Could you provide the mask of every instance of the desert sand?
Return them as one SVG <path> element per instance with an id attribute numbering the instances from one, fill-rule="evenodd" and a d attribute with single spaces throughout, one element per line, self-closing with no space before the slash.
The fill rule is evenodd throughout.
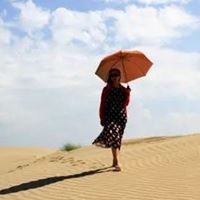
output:
<path id="1" fill-rule="evenodd" d="M 92 145 L 68 152 L 57 150 L 37 148 L 18 148 L 4 147 L 0 148 L 0 200 L 74 200 L 142 200 L 200 200 L 200 134 L 191 134 L 182 136 L 141 138 L 124 140 L 121 148 L 120 163 L 122 167 L 122 172 L 114 172 L 111 166 L 112 160 L 110 149 L 103 149 Z"/>

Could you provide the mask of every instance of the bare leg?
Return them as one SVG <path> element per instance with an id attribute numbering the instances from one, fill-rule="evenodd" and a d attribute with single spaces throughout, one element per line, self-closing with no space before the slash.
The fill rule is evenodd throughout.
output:
<path id="1" fill-rule="evenodd" d="M 114 148 L 112 147 L 113 163 L 113 167 L 118 166 L 118 160 L 119 152 L 119 148 Z"/>

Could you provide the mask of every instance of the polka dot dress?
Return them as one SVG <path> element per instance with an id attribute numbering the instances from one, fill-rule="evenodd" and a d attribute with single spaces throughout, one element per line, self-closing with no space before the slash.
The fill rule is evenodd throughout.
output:
<path id="1" fill-rule="evenodd" d="M 113 87 L 109 93 L 106 99 L 105 104 L 105 124 L 103 129 L 99 136 L 96 138 L 92 144 L 103 147 L 108 148 L 112 147 L 121 149 L 120 148 L 121 146 L 121 142 L 127 120 L 127 116 L 125 108 L 123 108 L 123 104 L 125 97 L 125 96 L 123 92 L 120 88 L 115 88 Z"/>

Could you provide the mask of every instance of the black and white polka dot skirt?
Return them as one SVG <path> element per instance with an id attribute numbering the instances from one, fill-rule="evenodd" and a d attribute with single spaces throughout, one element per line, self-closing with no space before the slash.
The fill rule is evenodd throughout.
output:
<path id="1" fill-rule="evenodd" d="M 106 99 L 105 112 L 105 120 L 103 129 L 99 136 L 94 140 L 92 144 L 102 147 L 107 148 L 111 148 L 109 147 L 116 148 L 121 148 L 121 143 L 127 121 L 127 116 L 125 108 L 122 107 L 124 99 L 125 98 L 121 90 L 117 88 L 113 88 L 110 93 Z"/>

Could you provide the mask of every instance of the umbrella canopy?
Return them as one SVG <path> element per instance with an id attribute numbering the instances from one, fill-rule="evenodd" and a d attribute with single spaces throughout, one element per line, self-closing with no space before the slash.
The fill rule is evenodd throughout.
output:
<path id="1" fill-rule="evenodd" d="M 142 52 L 138 51 L 119 51 L 115 53 L 110 55 L 109 55 L 102 59 L 95 73 L 98 76 L 104 81 L 107 82 L 109 70 L 113 68 L 118 68 L 121 72 L 121 82 L 123 83 L 127 83 L 132 80 L 145 76 L 152 65 L 153 64 Z"/>

